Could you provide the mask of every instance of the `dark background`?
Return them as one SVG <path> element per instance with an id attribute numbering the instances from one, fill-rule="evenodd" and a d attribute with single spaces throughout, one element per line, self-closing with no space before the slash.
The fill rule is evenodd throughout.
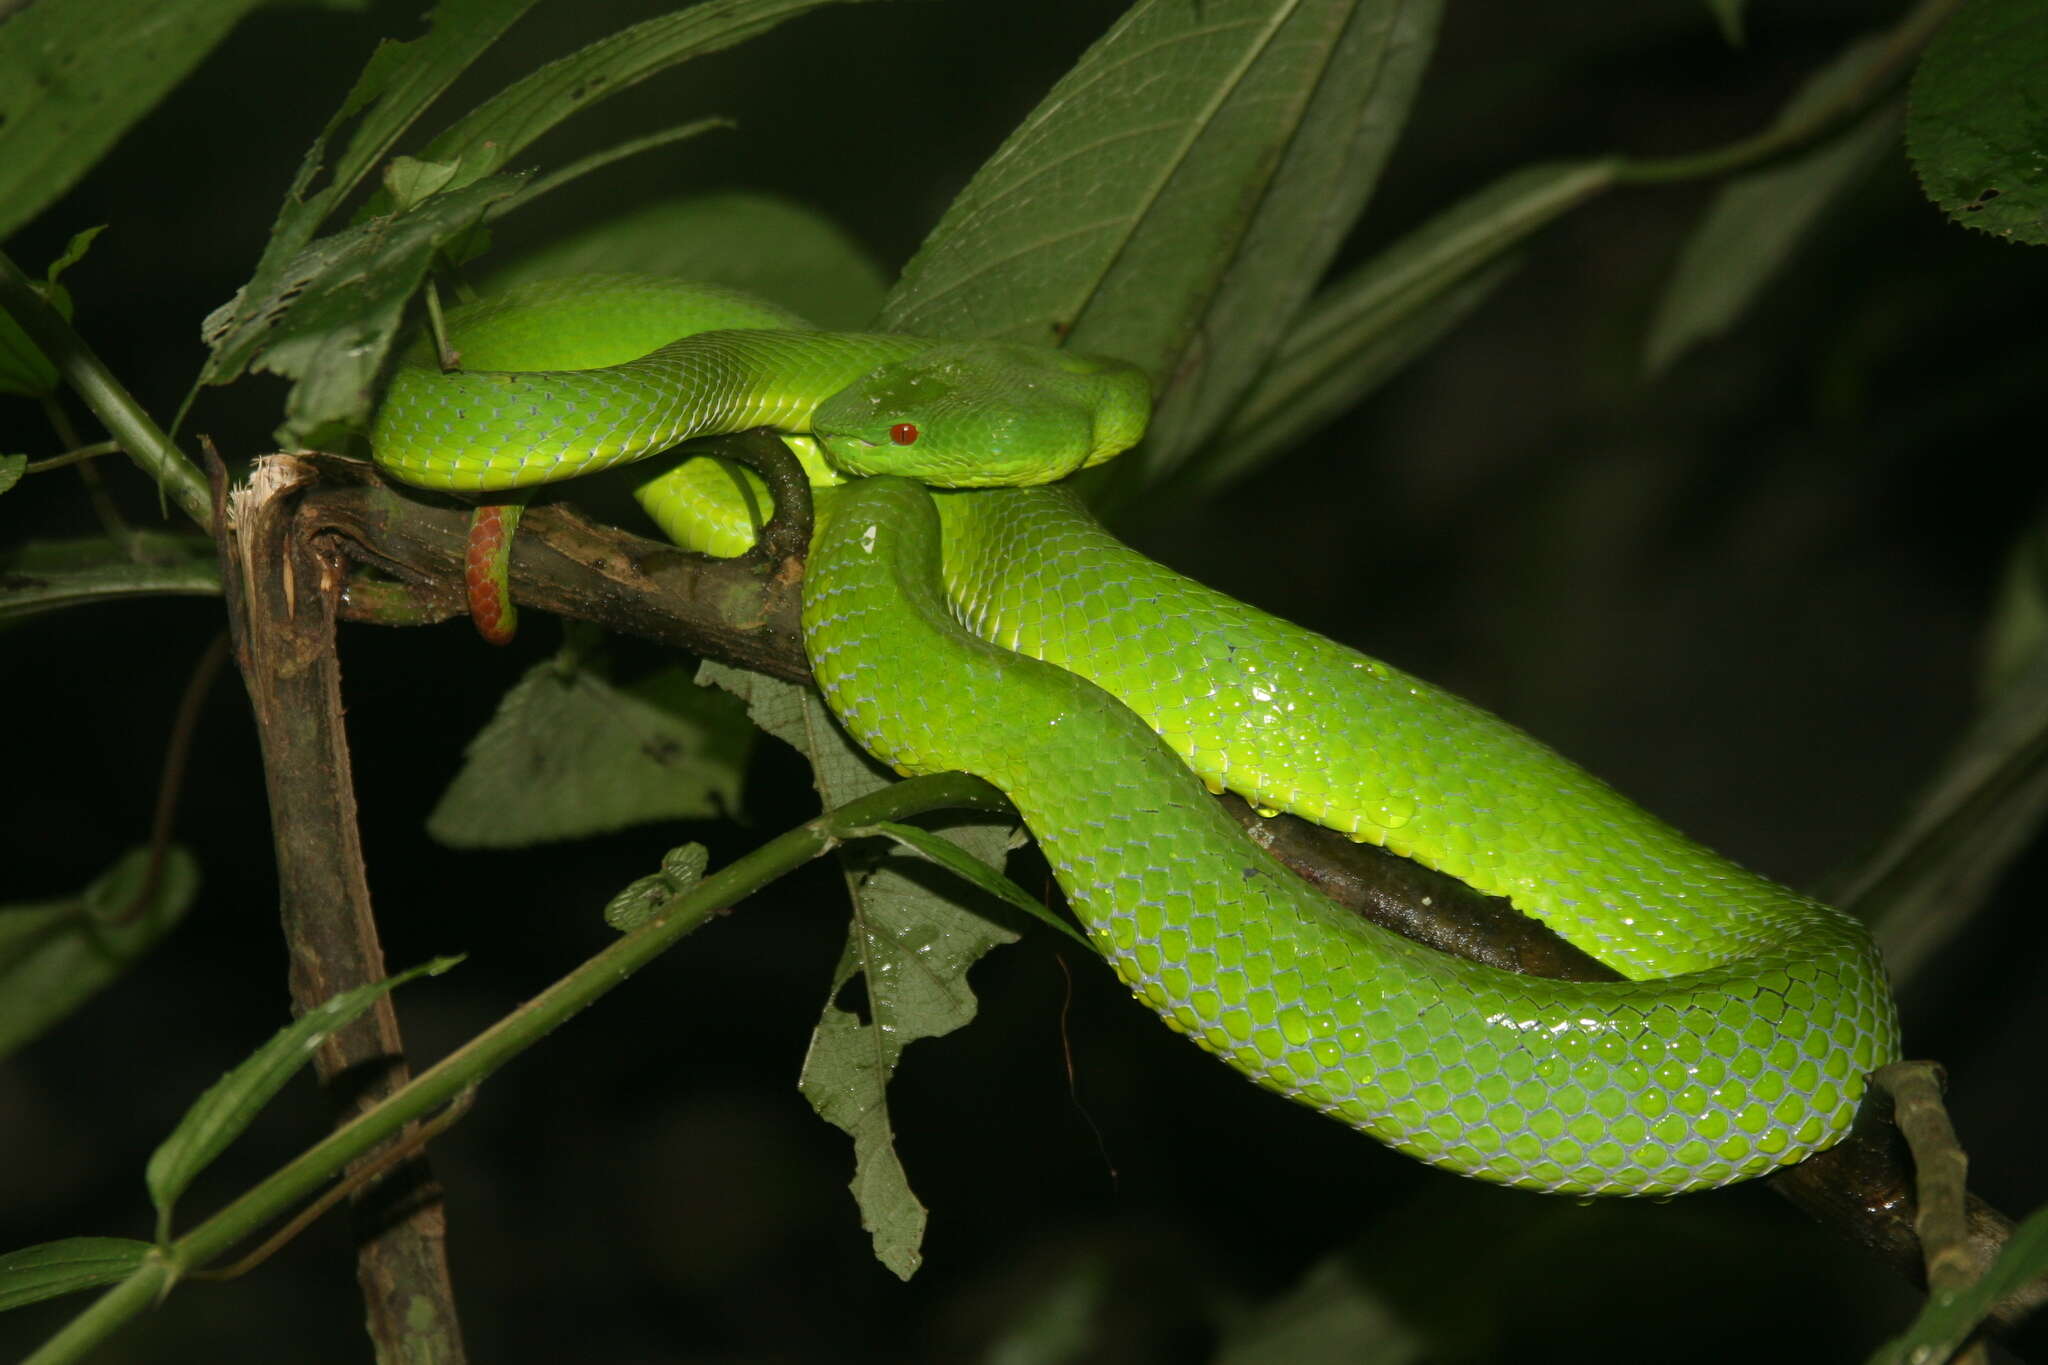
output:
<path id="1" fill-rule="evenodd" d="M 1855 1359 L 1905 1321 L 1918 1296 L 1755 1188 L 1658 1205 L 1544 1200 L 1440 1176 L 1250 1087 L 1168 1034 L 1099 968 L 1038 933 L 975 971 L 984 1016 L 965 1033 L 912 1048 L 891 1096 L 903 1156 L 932 1218 L 923 1273 L 904 1286 L 873 1262 L 848 1195 L 849 1144 L 811 1116 L 794 1082 L 844 929 L 836 874 L 821 865 L 701 933 L 486 1085 L 468 1120 L 435 1145 L 472 1356 L 489 1361 L 966 1360 L 1047 1299 L 1099 1293 L 1094 1360 L 1200 1360 L 1217 1330 L 1340 1251 L 1441 1358 L 1726 1360 L 1740 1351 Z M 1539 238 L 1523 271 L 1440 349 L 1275 471 L 1204 506 L 1159 508 L 1134 529 L 1142 548 L 1236 595 L 1334 634 L 1501 711 L 1710 843 L 1791 884 L 1812 884 L 1871 849 L 1971 715 L 1982 631 L 2005 551 L 2040 510 L 2039 411 L 2048 257 L 1948 226 L 1894 155 L 1842 204 L 1741 328 L 1648 382 L 1636 358 L 1657 293 L 1706 187 L 1614 193 Z M 744 186 L 812 202 L 896 269 L 970 173 L 1122 6 L 989 1 L 830 10 L 620 96 L 534 148 L 542 164 L 703 113 L 734 114 L 741 128 L 613 168 L 506 234 L 516 242 L 640 196 Z M 287 1017 L 262 780 L 238 684 L 230 676 L 210 700 L 178 828 L 207 877 L 189 923 L 136 973 L 0 1069 L 0 1248 L 78 1234 L 150 1235 L 141 1164 L 195 1095 Z M 813 811 L 797 760 L 764 745 L 741 824 L 661 829 L 517 855 L 455 855 L 426 841 L 420 823 L 502 689 L 557 640 L 538 619 L 509 653 L 489 653 L 463 628 L 346 631 L 347 696 L 372 883 L 393 964 L 462 950 L 464 967 L 398 997 L 415 1056 L 437 1058 L 606 942 L 603 901 L 685 836 L 729 859 Z M 201 361 L 197 322 L 248 276 L 291 170 L 381 34 L 413 35 L 417 4 L 374 4 L 369 14 L 259 13 L 8 252 L 34 271 L 79 227 L 111 224 L 70 283 L 80 328 L 153 412 L 172 413 Z M 1553 155 L 1701 150 L 1760 128 L 1798 81 L 1869 20 L 1866 5 L 1807 0 L 1757 7 L 1749 49 L 1729 51 L 1697 4 L 1606 0 L 1558 22 L 1542 6 L 1454 5 L 1412 125 L 1350 251 L 1358 257 L 1502 172 Z M 175 600 L 73 611 L 0 634 L 7 788 L 0 800 L 0 902 L 74 891 L 145 834 L 175 695 L 220 621 L 216 602 Z M 1978 1191 L 2014 1215 L 2041 1203 L 2039 1053 L 2048 1015 L 2037 854 L 1903 995 L 1909 1053 L 1944 1060 Z M 241 1285 L 186 1287 L 104 1359 L 364 1359 L 343 1222 L 332 1218 Z M 662 7 L 543 5 L 425 123 L 423 134 L 529 67 Z M 323 1101 L 298 1082 L 188 1198 L 188 1218 L 249 1185 L 322 1129 Z M 203 396 L 188 426 L 243 454 L 265 450 L 283 385 L 261 378 Z M 92 528 L 71 479 L 34 478 L 0 502 L 7 541 Z M 0 1357 L 27 1349 L 84 1301 L 68 1300 L 0 1318 Z M 0 405 L 0 450 L 53 450 L 33 404 Z M 130 470 L 107 465 L 133 517 L 152 516 L 153 495 Z"/>

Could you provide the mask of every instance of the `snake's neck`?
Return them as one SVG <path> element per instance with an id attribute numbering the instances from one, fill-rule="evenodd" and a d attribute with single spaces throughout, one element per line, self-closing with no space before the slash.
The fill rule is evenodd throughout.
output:
<path id="1" fill-rule="evenodd" d="M 600 375 L 690 397 L 668 399 L 672 413 L 663 415 L 676 431 L 666 443 L 763 427 L 789 434 L 809 433 L 814 412 L 827 399 L 886 364 L 907 359 L 931 348 L 930 340 L 888 334 L 792 331 L 787 329 L 749 329 L 704 332 L 680 338 L 636 360 L 604 370 L 568 373 Z"/>
<path id="2" fill-rule="evenodd" d="M 624 364 L 580 370 L 438 372 L 411 366 L 397 372 L 370 436 L 378 462 L 402 480 L 430 487 L 486 492 L 532 486 L 648 456 L 693 438 L 767 427 L 790 433 L 804 433 L 818 404 L 880 366 L 911 357 L 930 347 L 930 341 L 893 335 L 760 329 L 710 331 L 687 336 Z"/>

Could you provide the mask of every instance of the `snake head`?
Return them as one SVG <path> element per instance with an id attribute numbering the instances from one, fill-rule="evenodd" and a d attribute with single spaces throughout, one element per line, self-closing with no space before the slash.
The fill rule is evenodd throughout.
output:
<path id="1" fill-rule="evenodd" d="M 1046 483 L 1111 457 L 1138 441 L 1149 415 L 1149 384 L 1135 367 L 1047 349 L 993 342 L 940 343 L 908 359 L 881 365 L 821 403 L 811 418 L 812 431 L 833 466 L 855 477 L 896 473 L 942 488 Z"/>

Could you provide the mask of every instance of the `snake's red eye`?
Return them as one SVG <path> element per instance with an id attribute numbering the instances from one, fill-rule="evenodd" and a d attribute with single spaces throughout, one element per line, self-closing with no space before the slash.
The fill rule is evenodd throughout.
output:
<path id="1" fill-rule="evenodd" d="M 889 433 L 891 441 L 899 445 L 909 445 L 914 443 L 920 435 L 918 427 L 912 423 L 905 422 L 892 426 Z"/>

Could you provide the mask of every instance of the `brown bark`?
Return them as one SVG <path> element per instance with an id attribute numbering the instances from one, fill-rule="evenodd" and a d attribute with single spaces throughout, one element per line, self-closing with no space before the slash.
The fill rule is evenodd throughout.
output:
<path id="1" fill-rule="evenodd" d="M 336 994 L 387 976 L 365 876 L 342 709 L 334 630 L 348 569 L 324 538 L 306 535 L 297 496 L 313 474 L 298 462 L 282 459 L 261 463 L 250 485 L 227 500 L 217 460 L 214 471 L 223 581 L 236 657 L 250 697 L 263 754 L 294 1010 L 303 1012 Z M 359 1279 L 380 1361 L 456 1365 L 463 1359 L 459 1322 L 446 1264 L 444 1207 L 423 1153 L 416 1153 L 352 1199 Z M 391 998 L 386 995 L 358 1022 L 330 1037 L 315 1054 L 315 1067 L 342 1124 L 411 1079 Z"/>

